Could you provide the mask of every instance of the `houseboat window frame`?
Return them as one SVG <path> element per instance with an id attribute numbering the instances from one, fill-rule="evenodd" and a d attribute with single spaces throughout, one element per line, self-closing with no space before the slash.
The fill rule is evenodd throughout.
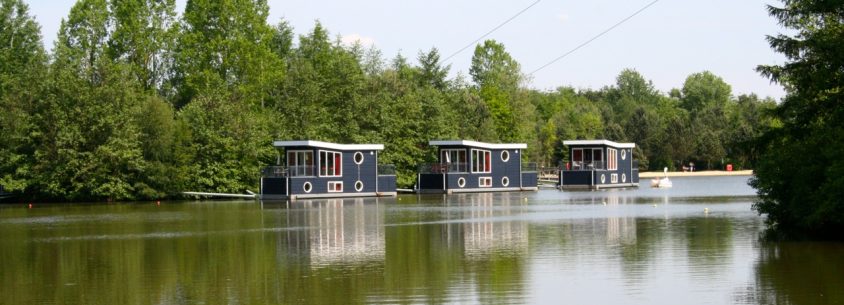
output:
<path id="1" fill-rule="evenodd" d="M 462 188 L 465 187 L 466 183 L 466 181 L 464 177 L 459 177 L 457 181 L 458 187 Z"/>
<path id="2" fill-rule="evenodd" d="M 468 157 L 466 153 L 466 149 L 461 149 L 450 148 L 446 149 L 440 149 L 440 162 L 443 163 L 454 164 L 454 168 L 449 165 L 449 171 L 453 172 L 463 173 L 467 172 L 469 166 Z M 451 161 L 451 152 L 456 152 L 457 162 Z M 465 162 L 459 162 L 460 156 L 462 152 Z M 451 170 L 455 169 L 454 171 Z"/>
<path id="3" fill-rule="evenodd" d="M 355 183 L 354 187 L 356 192 L 361 192 L 363 190 L 364 186 L 363 182 L 361 180 L 357 180 Z"/>
<path id="4" fill-rule="evenodd" d="M 501 161 L 506 163 L 507 162 L 508 162 L 510 158 L 510 154 L 508 150 L 502 150 L 501 153 L 500 158 L 501 156 Z M 506 158 L 505 156 L 506 154 Z"/>
<path id="5" fill-rule="evenodd" d="M 289 173 L 291 177 L 314 177 L 314 164 L 308 165 L 301 165 L 298 163 L 299 159 L 299 154 L 301 153 L 303 157 L 303 160 L 307 160 L 304 157 L 305 155 L 310 154 L 311 160 L 314 161 L 314 154 L 313 150 L 287 150 L 287 158 L 286 162 Z M 296 169 L 295 172 L 290 172 L 291 166 L 291 154 L 293 155 L 294 166 L 293 164 L 292 167 Z"/>
<path id="6" fill-rule="evenodd" d="M 606 169 L 606 164 L 603 157 L 604 157 L 603 148 L 582 147 L 580 148 L 572 148 L 571 158 L 572 166 L 572 170 L 593 170 Z M 596 160 L 595 156 L 597 151 L 601 156 L 602 160 Z M 580 155 L 580 161 L 576 160 L 576 156 L 579 151 Z M 589 160 L 586 160 L 586 158 L 588 154 Z M 596 162 L 601 162 L 597 165 L 596 167 Z M 592 168 L 587 167 L 592 164 Z"/>
<path id="7" fill-rule="evenodd" d="M 364 155 L 361 151 L 358 151 L 354 153 L 353 158 L 353 162 L 358 165 L 359 165 L 363 164 L 365 160 L 365 156 Z M 360 161 L 358 161 L 358 156 L 360 156 Z"/>
<path id="8" fill-rule="evenodd" d="M 492 177 L 487 176 L 483 176 L 478 178 L 478 186 L 481 188 L 491 188 L 493 185 Z"/>
<path id="9" fill-rule="evenodd" d="M 328 181 L 327 184 L 327 192 L 330 193 L 342 193 L 343 191 L 344 186 L 343 185 L 343 181 Z M 339 189 L 336 187 L 339 186 Z M 334 186 L 332 189 L 332 185 Z"/>
<path id="10" fill-rule="evenodd" d="M 342 177 L 343 152 L 327 150 L 318 150 L 319 158 L 319 177 Z M 334 171 L 331 175 L 328 172 L 327 156 L 330 154 L 333 158 L 331 160 L 334 167 Z M 336 164 L 339 159 L 339 166 Z M 339 158 L 336 156 L 339 155 Z"/>
<path id="11" fill-rule="evenodd" d="M 491 150 L 476 149 L 472 148 L 470 154 L 472 159 L 471 163 L 472 163 L 471 173 L 492 173 Z M 478 162 L 482 159 L 483 161 Z M 483 156 L 483 158 L 479 157 Z"/>
<path id="12" fill-rule="evenodd" d="M 583 162 L 583 157 L 584 159 L 583 152 L 584 148 L 572 148 L 571 158 L 572 166 L 571 165 L 572 170 L 580 170 L 584 169 Z M 579 154 L 579 159 L 578 156 L 578 152 Z"/>
<path id="13" fill-rule="evenodd" d="M 593 169 L 595 170 L 602 169 L 606 169 L 607 165 L 605 161 L 604 154 L 604 149 L 602 148 L 595 148 L 597 149 L 592 149 L 592 159 Z M 597 160 L 596 156 L 596 152 L 601 158 L 601 160 Z"/>
<path id="14" fill-rule="evenodd" d="M 502 186 L 507 187 L 509 186 L 510 182 L 509 177 L 505 176 L 501 178 L 501 182 Z"/>
<path id="15" fill-rule="evenodd" d="M 302 186 L 305 193 L 310 193 L 313 189 L 311 182 L 307 181 L 305 182 L 304 182 Z"/>
<path id="16" fill-rule="evenodd" d="M 609 170 L 616 170 L 618 169 L 617 154 L 618 154 L 617 149 L 613 148 L 607 148 L 607 158 L 606 169 Z"/>

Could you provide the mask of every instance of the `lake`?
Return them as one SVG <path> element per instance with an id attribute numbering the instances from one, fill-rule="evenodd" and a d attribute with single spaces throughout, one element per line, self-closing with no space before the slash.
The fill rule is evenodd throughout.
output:
<path id="1" fill-rule="evenodd" d="M 844 304 L 844 243 L 776 243 L 760 241 L 765 219 L 751 210 L 755 192 L 746 184 L 748 177 L 677 177 L 671 189 L 650 189 L 645 178 L 640 189 L 570 192 L 549 189 L 536 192 L 441 195 L 404 195 L 394 198 L 338 199 L 285 202 L 221 201 L 103 204 L 72 204 L 0 205 L 0 304 L 429 304 L 433 303 L 490 304 Z"/>

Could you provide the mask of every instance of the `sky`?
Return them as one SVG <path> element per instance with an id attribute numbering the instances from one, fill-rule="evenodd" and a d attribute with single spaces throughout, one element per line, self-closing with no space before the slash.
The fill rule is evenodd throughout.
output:
<path id="1" fill-rule="evenodd" d="M 782 87 L 772 83 L 754 70 L 758 64 L 783 64 L 784 57 L 770 48 L 764 37 L 786 31 L 766 12 L 766 4 L 780 5 L 774 0 L 708 0 L 704 1 L 660 0 L 619 26 L 561 59 L 540 70 L 536 70 L 591 39 L 655 0 L 601 0 L 579 1 L 526 0 L 510 1 L 452 0 L 367 0 L 351 1 L 329 0 L 268 0 L 270 11 L 268 22 L 275 25 L 283 18 L 293 26 L 296 34 L 307 34 L 318 19 L 332 35 L 348 43 L 358 40 L 365 45 L 374 45 L 388 61 L 398 54 L 415 61 L 418 53 L 436 47 L 444 58 L 456 54 L 445 63 L 451 65 L 452 76 L 460 73 L 467 77 L 474 46 L 457 52 L 526 8 L 531 7 L 486 37 L 502 43 L 513 58 L 521 64 L 523 73 L 530 74 L 529 87 L 544 90 L 552 90 L 560 86 L 569 86 L 581 89 L 597 89 L 615 84 L 615 79 L 623 69 L 635 69 L 663 93 L 681 87 L 690 74 L 708 70 L 721 77 L 732 86 L 733 95 L 755 93 L 761 97 L 781 98 L 784 94 Z M 75 0 L 28 0 L 31 13 L 41 25 L 46 49 L 51 50 L 62 18 L 66 17 Z M 184 8 L 184 0 L 177 0 L 179 12 Z"/>

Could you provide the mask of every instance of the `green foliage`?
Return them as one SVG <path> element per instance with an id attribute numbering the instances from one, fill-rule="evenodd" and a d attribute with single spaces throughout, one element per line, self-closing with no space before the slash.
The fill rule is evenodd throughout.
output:
<path id="1" fill-rule="evenodd" d="M 0 117 L 0 183 L 7 191 L 21 191 L 27 189 L 31 181 L 33 159 L 32 158 L 33 149 L 32 136 L 37 130 L 34 120 L 41 106 L 39 102 L 44 97 L 43 80 L 47 71 L 47 57 L 41 44 L 40 29 L 33 17 L 29 15 L 28 6 L 19 0 L 1 0 L 0 6 L 0 56 Z"/>
<path id="2" fill-rule="evenodd" d="M 108 43 L 110 56 L 113 60 L 129 64 L 137 81 L 141 83 L 145 89 L 160 89 L 167 76 L 172 65 L 172 49 L 174 44 L 176 15 L 175 10 L 175 0 L 111 0 L 110 5 L 113 18 L 114 28 Z"/>
<path id="3" fill-rule="evenodd" d="M 251 104 L 264 106 L 271 87 L 281 78 L 280 59 L 274 55 L 272 47 L 276 32 L 267 23 L 268 7 L 265 0 L 189 0 L 180 24 L 175 55 L 175 84 L 178 94 L 175 104 L 181 107 L 188 103 L 196 96 L 219 88 L 227 88 Z"/>
<path id="4" fill-rule="evenodd" d="M 786 87 L 787 97 L 773 112 L 777 121 L 772 129 L 765 132 L 758 145 L 761 151 L 756 170 L 756 177 L 751 183 L 758 191 L 760 198 L 754 207 L 760 214 L 766 214 L 768 223 L 773 232 L 786 236 L 841 239 L 844 226 L 844 204 L 841 199 L 844 194 L 844 162 L 840 156 L 844 148 L 844 108 L 841 103 L 844 99 L 844 56 L 840 51 L 844 43 L 844 24 L 841 17 L 844 13 L 844 6 L 837 2 L 798 0 L 785 0 L 782 7 L 769 7 L 769 12 L 784 26 L 796 32 L 792 37 L 784 34 L 767 37 L 773 49 L 786 56 L 787 62 L 780 66 L 759 66 L 758 71 Z"/>
<path id="5" fill-rule="evenodd" d="M 751 167 L 762 158 L 752 139 L 779 123 L 765 115 L 774 102 L 751 95 L 732 98 L 729 85 L 709 71 L 690 75 L 683 87 L 663 95 L 644 76 L 632 69 L 621 70 L 614 85 L 595 90 L 577 90 L 566 86 L 547 92 L 526 88 L 520 65 L 501 43 L 489 39 L 476 47 L 469 70 L 470 82 L 462 74 L 450 78 L 451 66 L 443 63 L 437 48 L 419 52 L 415 61 L 399 54 L 386 61 L 377 48 L 343 44 L 318 22 L 301 36 L 283 19 L 272 25 L 267 22 L 268 8 L 265 0 L 188 0 L 182 14 L 175 13 L 175 0 L 80 0 L 62 23 L 50 60 L 41 45 L 38 27 L 20 0 L 0 0 L 0 101 L 4 110 L 0 115 L 0 183 L 7 189 L 35 199 L 74 200 L 138 200 L 180 196 L 182 191 L 241 192 L 258 189 L 259 168 L 278 162 L 278 153 L 270 144 L 272 140 L 310 139 L 344 143 L 385 143 L 378 160 L 396 165 L 400 187 L 412 187 L 418 163 L 436 161 L 435 151 L 426 144 L 431 139 L 469 139 L 478 141 L 527 143 L 529 148 L 521 155 L 522 161 L 555 167 L 566 155 L 561 140 L 604 138 L 638 143 L 634 152 L 643 170 L 696 162 L 721 167 L 721 160 Z"/>

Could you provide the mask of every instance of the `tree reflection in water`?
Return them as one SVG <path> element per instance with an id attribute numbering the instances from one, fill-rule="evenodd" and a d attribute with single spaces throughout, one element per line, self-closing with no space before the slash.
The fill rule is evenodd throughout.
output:
<path id="1" fill-rule="evenodd" d="M 755 267 L 756 280 L 755 285 L 736 292 L 736 302 L 751 304 L 844 304 L 844 290 L 841 285 L 844 281 L 844 243 L 804 242 L 791 242 L 769 243 L 765 242 L 761 246 L 759 259 Z"/>

